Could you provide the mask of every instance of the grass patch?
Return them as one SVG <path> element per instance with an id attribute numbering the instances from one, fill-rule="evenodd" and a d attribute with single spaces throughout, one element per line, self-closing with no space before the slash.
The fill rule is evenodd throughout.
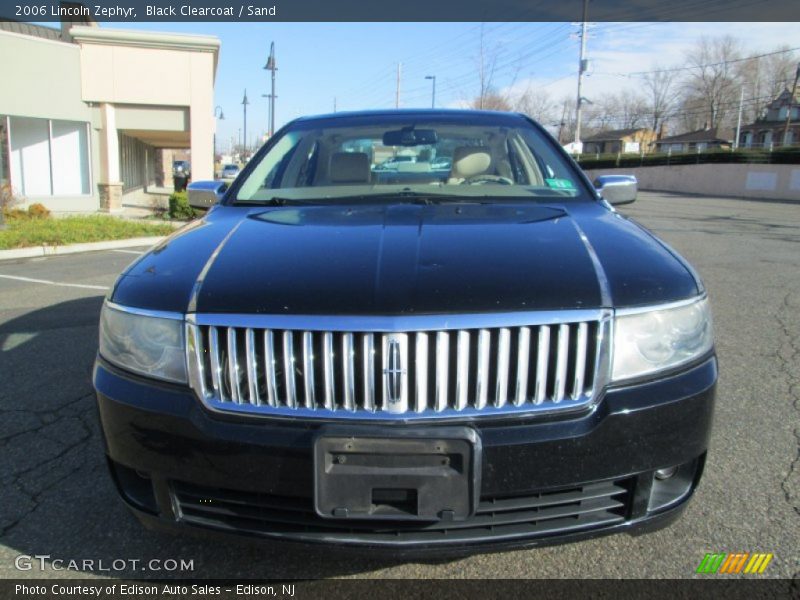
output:
<path id="1" fill-rule="evenodd" d="M 169 224 L 132 221 L 106 215 L 92 215 L 60 218 L 22 218 L 11 216 L 6 218 L 6 229 L 0 231 L 0 249 L 8 249 L 47 245 L 52 246 L 152 236 L 163 236 L 171 233 L 176 229 Z"/>

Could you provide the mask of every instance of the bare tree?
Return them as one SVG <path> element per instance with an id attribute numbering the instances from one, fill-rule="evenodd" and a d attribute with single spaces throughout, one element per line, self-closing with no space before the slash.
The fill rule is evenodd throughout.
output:
<path id="1" fill-rule="evenodd" d="M 651 72 L 643 75 L 643 85 L 647 99 L 646 103 L 651 129 L 656 132 L 671 116 L 681 93 L 676 84 L 676 72 L 658 66 Z"/>
<path id="2" fill-rule="evenodd" d="M 687 54 L 687 64 L 692 68 L 686 82 L 687 96 L 701 99 L 705 113 L 705 120 L 710 128 L 716 128 L 725 124 L 727 118 L 736 111 L 734 107 L 738 98 L 739 90 L 733 61 L 739 59 L 741 54 L 739 42 L 730 35 L 717 38 L 702 37 Z"/>
<path id="3" fill-rule="evenodd" d="M 624 90 L 615 96 L 615 102 L 617 106 L 617 117 L 615 121 L 618 128 L 632 129 L 644 126 L 647 115 L 647 102 L 645 98 L 635 92 L 628 90 Z"/>
<path id="4" fill-rule="evenodd" d="M 559 102 L 557 110 L 561 112 L 560 117 L 558 133 L 558 139 L 559 143 L 563 144 L 569 140 L 573 140 L 576 126 L 575 103 L 575 99 L 570 95 L 564 95 Z"/>
<path id="5" fill-rule="evenodd" d="M 478 61 L 479 93 L 477 99 L 477 104 L 473 107 L 481 109 L 490 108 L 484 105 L 488 95 L 496 93 L 493 87 L 493 82 L 498 55 L 497 49 L 492 50 L 486 49 L 484 34 L 484 25 L 481 23 Z"/>
<path id="6" fill-rule="evenodd" d="M 608 94 L 597 96 L 585 110 L 590 128 L 599 131 L 610 129 L 632 129 L 644 126 L 648 113 L 645 98 L 635 92 L 628 90 L 624 90 L 617 94 Z"/>
<path id="7" fill-rule="evenodd" d="M 557 105 L 546 91 L 542 89 L 531 89 L 529 86 L 524 92 L 514 99 L 513 104 L 513 109 L 529 116 L 535 120 L 543 124 L 551 124 L 556 123 L 557 118 L 556 114 Z"/>
<path id="8" fill-rule="evenodd" d="M 486 91 L 483 95 L 475 98 L 470 104 L 470 108 L 486 110 L 507 111 L 512 111 L 513 107 L 511 102 L 506 95 L 493 91 L 491 89 Z"/>
<path id="9" fill-rule="evenodd" d="M 761 116 L 766 106 L 773 100 L 785 89 L 791 85 L 797 62 L 796 54 L 788 51 L 788 46 L 782 46 L 775 49 L 778 53 L 767 56 L 754 56 L 737 64 L 736 71 L 740 87 L 744 94 L 743 111 L 743 118 L 747 120 L 755 120 Z"/>
<path id="10" fill-rule="evenodd" d="M 677 129 L 684 132 L 695 131 L 703 128 L 709 124 L 707 108 L 705 100 L 702 96 L 690 93 L 685 93 L 680 100 L 678 106 L 676 113 Z"/>

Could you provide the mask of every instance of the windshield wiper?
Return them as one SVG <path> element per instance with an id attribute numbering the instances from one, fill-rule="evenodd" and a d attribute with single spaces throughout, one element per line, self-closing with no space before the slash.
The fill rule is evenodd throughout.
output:
<path id="1" fill-rule="evenodd" d="M 478 198 L 449 193 L 437 192 L 422 192 L 409 189 L 405 189 L 399 191 L 347 196 L 344 196 L 336 199 L 361 201 L 395 199 L 406 200 L 412 203 L 426 205 L 437 204 L 447 202 L 453 202 L 479 204 L 485 203 Z"/>
<path id="2" fill-rule="evenodd" d="M 233 204 L 236 206 L 275 206 L 298 205 L 308 206 L 314 204 L 312 203 L 290 198 L 280 197 L 273 197 L 265 200 L 238 200 Z"/>

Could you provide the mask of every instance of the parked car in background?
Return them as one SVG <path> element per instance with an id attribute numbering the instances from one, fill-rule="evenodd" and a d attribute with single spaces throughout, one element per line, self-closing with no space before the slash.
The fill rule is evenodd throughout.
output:
<path id="1" fill-rule="evenodd" d="M 233 179 L 237 177 L 240 173 L 240 169 L 238 165 L 232 164 L 227 164 L 222 167 L 221 174 L 221 179 Z"/>
<path id="2" fill-rule="evenodd" d="M 122 499 L 148 527 L 242 533 L 267 539 L 387 550 L 391 555 L 425 553 L 432 555 L 575 540 L 615 532 L 642 532 L 668 524 L 680 514 L 699 483 L 706 459 L 717 377 L 709 300 L 700 277 L 673 249 L 610 205 L 635 198 L 634 181 L 598 179 L 598 189 L 544 129 L 523 115 L 496 112 L 421 110 L 348 113 L 294 120 L 271 138 L 234 181 L 191 184 L 212 208 L 126 268 L 103 304 L 94 383 L 110 470 Z M 371 158 L 388 147 L 409 156 L 415 170 L 373 171 Z M 452 156 L 450 168 L 442 172 L 417 156 Z"/>
<path id="3" fill-rule="evenodd" d="M 415 158 L 413 156 L 405 155 L 398 155 L 386 160 L 381 163 L 374 166 L 373 171 L 396 171 L 404 164 L 409 164 L 415 162 Z"/>
<path id="4" fill-rule="evenodd" d="M 431 162 L 431 170 L 448 171 L 452 168 L 452 158 L 444 156 L 446 157 L 438 157 Z"/>

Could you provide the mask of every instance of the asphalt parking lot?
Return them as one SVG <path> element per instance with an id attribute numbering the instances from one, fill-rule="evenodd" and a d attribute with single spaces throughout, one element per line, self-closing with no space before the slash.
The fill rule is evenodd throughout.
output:
<path id="1" fill-rule="evenodd" d="M 713 306 L 720 371 L 716 416 L 708 462 L 698 493 L 680 520 L 665 530 L 639 537 L 619 535 L 580 543 L 437 562 L 388 562 L 342 555 L 334 550 L 291 551 L 267 543 L 209 542 L 145 531 L 118 500 L 106 472 L 91 388 L 91 369 L 96 347 L 98 313 L 107 287 L 142 248 L 0 263 L 0 446 L 4 455 L 0 469 L 0 577 L 125 577 L 312 578 L 345 576 L 383 578 L 516 577 L 691 577 L 706 552 L 772 552 L 775 556 L 764 576 L 800 577 L 800 230 L 800 204 L 764 202 L 643 193 L 635 204 L 620 209 L 648 226 L 690 260 L 704 278 Z M 186 559 L 194 561 L 194 571 L 173 573 L 124 570 L 108 572 L 16 570 L 15 556 L 50 555 L 48 560 L 95 559 L 109 564 L 116 559 Z"/>

